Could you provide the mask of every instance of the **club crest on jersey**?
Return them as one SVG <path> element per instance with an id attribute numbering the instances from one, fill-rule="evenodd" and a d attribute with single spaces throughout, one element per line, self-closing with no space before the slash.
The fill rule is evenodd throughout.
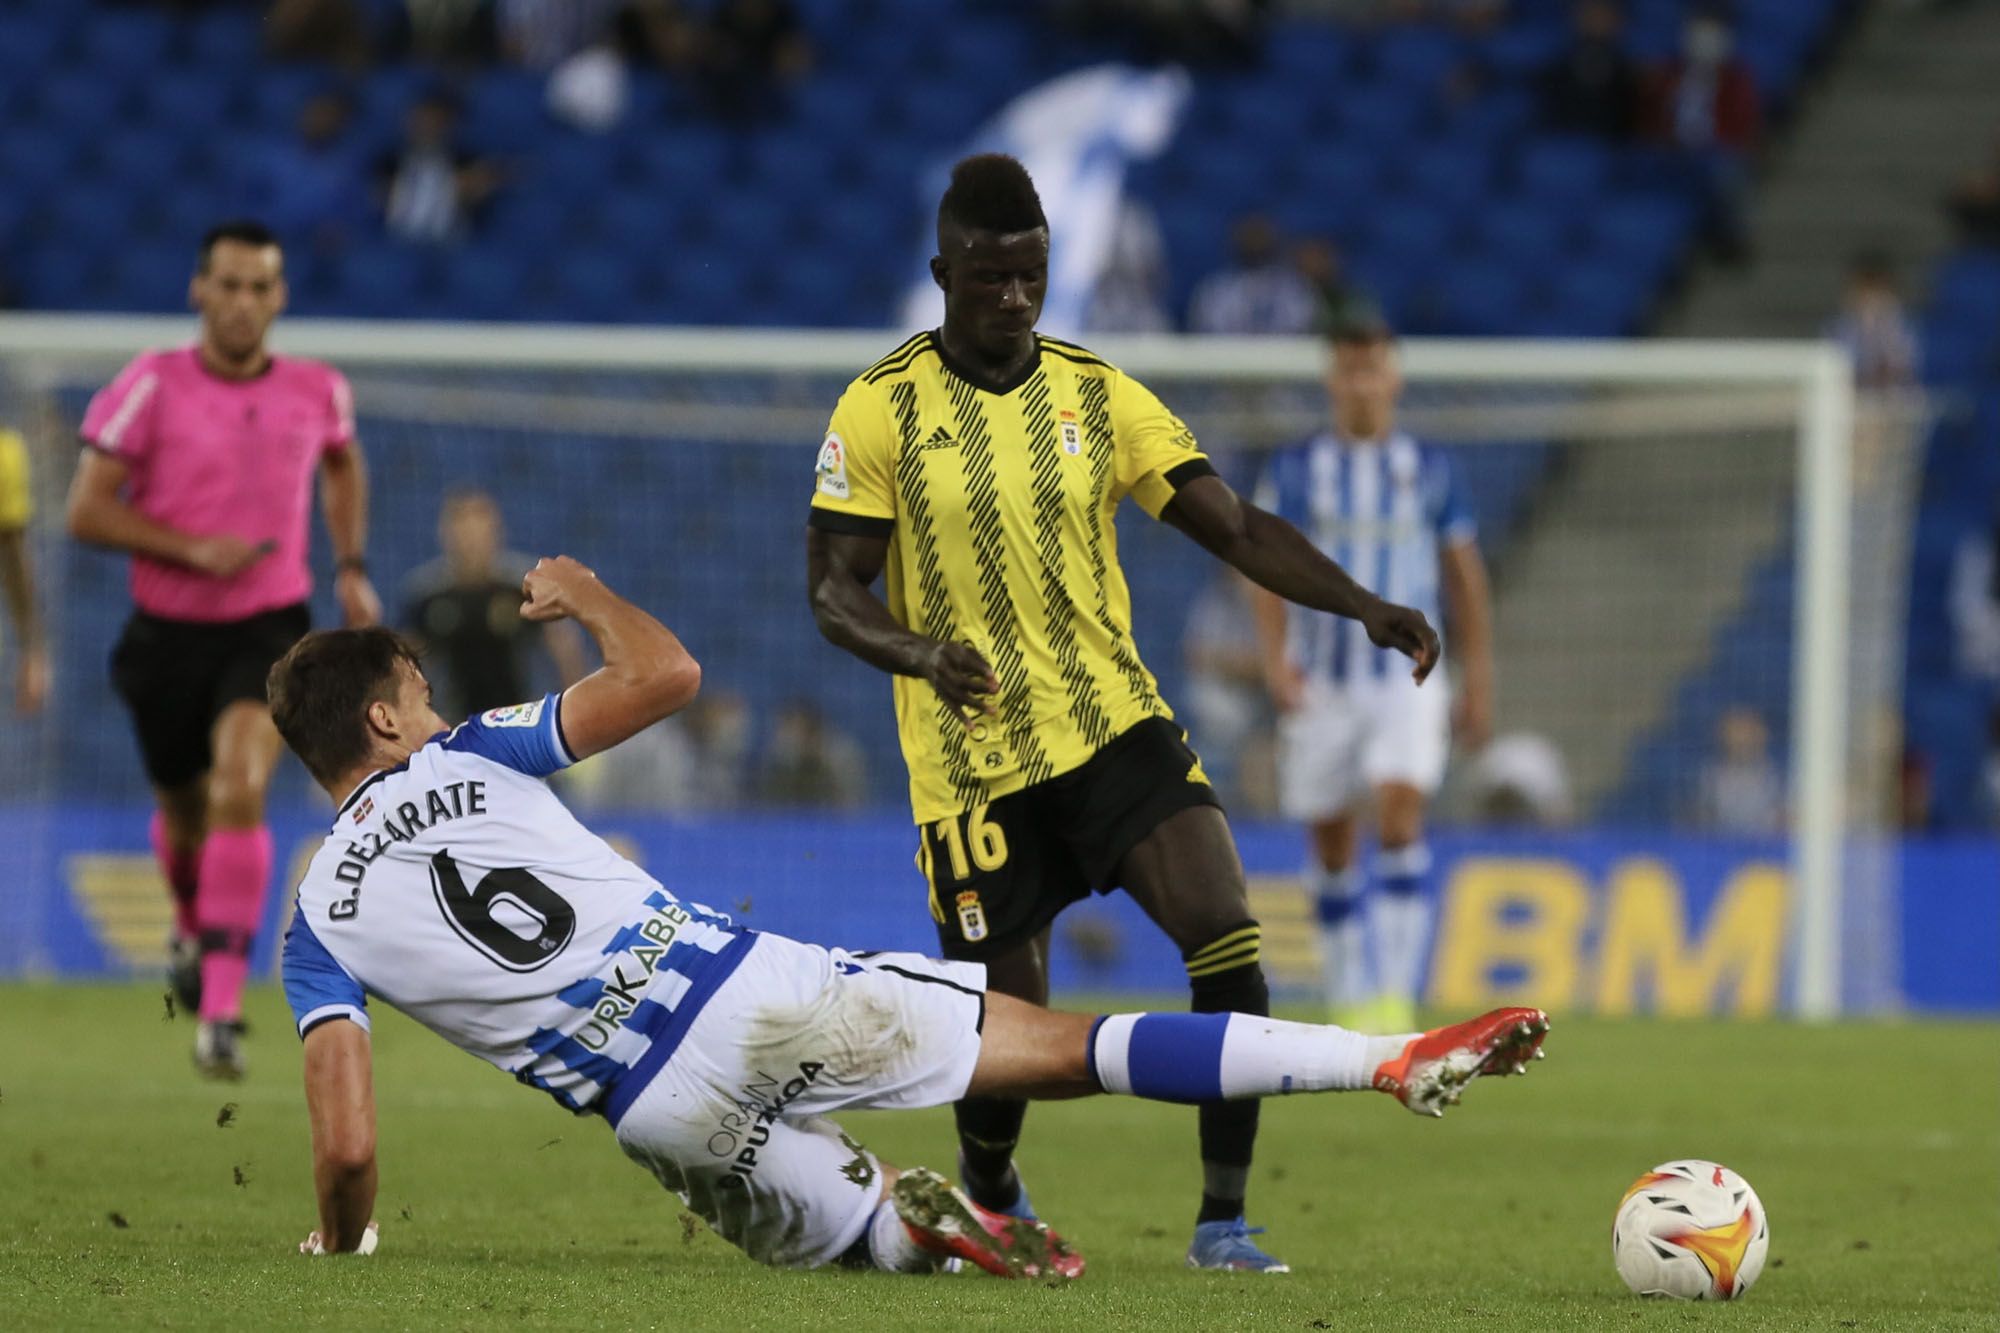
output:
<path id="1" fill-rule="evenodd" d="M 544 701 L 537 700 L 532 702 L 506 706 L 489 710 L 481 715 L 482 724 L 489 727 L 517 728 L 534 726 L 539 721 Z"/>
<path id="2" fill-rule="evenodd" d="M 1077 419 L 1077 415 L 1073 410 L 1064 409 L 1059 414 L 1059 432 L 1064 452 L 1071 456 L 1078 456 L 1081 452 L 1080 428 Z"/>
<path id="3" fill-rule="evenodd" d="M 829 433 L 823 443 L 816 464 L 817 488 L 821 493 L 835 499 L 846 500 L 850 497 L 850 488 L 845 465 L 845 444 L 836 433 Z"/>
<path id="4" fill-rule="evenodd" d="M 956 896 L 957 911 L 963 939 L 968 942 L 977 942 L 986 938 L 989 932 L 988 925 L 977 890 L 965 890 Z"/>

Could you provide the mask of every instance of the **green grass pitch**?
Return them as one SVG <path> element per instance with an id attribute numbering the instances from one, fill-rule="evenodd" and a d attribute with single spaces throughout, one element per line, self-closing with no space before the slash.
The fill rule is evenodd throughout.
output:
<path id="1" fill-rule="evenodd" d="M 1267 1103 L 1251 1212 L 1295 1274 L 1265 1279 L 1185 1272 L 1180 1266 L 1197 1188 L 1191 1111 L 1110 1098 L 1036 1108 L 1022 1158 L 1038 1207 L 1088 1255 L 1088 1276 L 1070 1285 L 760 1270 L 707 1232 L 618 1152 L 601 1120 L 576 1118 L 390 1013 L 377 1016 L 382 1247 L 372 1260 L 305 1260 L 294 1246 L 315 1223 L 296 1049 L 275 991 L 253 992 L 252 1077 L 237 1087 L 199 1083 L 188 1068 L 189 1023 L 165 1020 L 157 985 L 0 987 L 0 1328 L 623 1328 L 1222 1329 L 1990 1329 L 2000 1322 L 2000 1026 L 1944 1023 L 1810 1027 L 1557 1020 L 1546 1060 L 1529 1079 L 1479 1084 L 1444 1121 L 1421 1121 L 1374 1093 Z M 1745 1301 L 1724 1307 L 1650 1302 L 1627 1296 L 1609 1264 L 1610 1213 L 1628 1181 L 1659 1159 L 1711 1156 L 1741 1170 L 1763 1195 L 1774 1231 L 1770 1267 Z M 851 1116 L 847 1125 L 893 1162 L 951 1165 L 949 1113 Z"/>

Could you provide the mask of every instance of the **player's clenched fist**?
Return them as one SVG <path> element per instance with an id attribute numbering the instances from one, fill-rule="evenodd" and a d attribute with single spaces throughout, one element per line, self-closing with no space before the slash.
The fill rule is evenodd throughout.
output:
<path id="1" fill-rule="evenodd" d="M 377 1247 L 379 1232 L 378 1223 L 371 1221 L 366 1227 L 359 1243 L 353 1252 L 363 1256 L 373 1254 Z M 307 1255 L 318 1256 L 330 1253 L 325 1247 L 321 1232 L 314 1230 L 299 1244 L 299 1252 Z"/>
<path id="2" fill-rule="evenodd" d="M 522 617 L 531 621 L 553 621 L 574 615 L 579 610 L 577 598 L 589 596 L 600 585 L 594 571 L 569 556 L 544 557 L 524 576 Z"/>

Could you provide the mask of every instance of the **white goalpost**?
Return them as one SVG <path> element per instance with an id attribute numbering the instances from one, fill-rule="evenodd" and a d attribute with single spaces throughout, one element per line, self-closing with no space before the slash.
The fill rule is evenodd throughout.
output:
<path id="1" fill-rule="evenodd" d="M 1857 852 L 1882 822 L 1901 636 L 1899 565 L 1907 517 L 1888 492 L 1907 484 L 1908 444 L 1856 461 L 1856 397 L 1847 363 L 1837 347 L 1817 342 L 1408 340 L 1403 349 L 1412 430 L 1475 456 L 1495 445 L 1493 523 L 1481 522 L 1496 568 L 1503 731 L 1519 723 L 1555 739 L 1571 755 L 1583 824 L 1655 815 L 1662 826 L 1692 818 L 1677 802 L 1701 760 L 1690 730 L 1739 698 L 1763 701 L 1772 732 L 1783 735 L 1791 899 L 1791 1012 L 1813 1020 L 1882 1004 L 1896 984 L 1880 920 L 1885 890 Z M 538 534 L 589 518 L 597 540 L 659 565 L 700 560 L 701 543 L 745 542 L 739 536 L 666 533 L 631 519 L 646 498 L 616 484 L 637 448 L 689 449 L 688 485 L 725 474 L 739 491 L 798 474 L 773 500 L 802 512 L 814 447 L 841 386 L 893 346 L 897 335 L 876 331 L 677 329 L 283 320 L 278 350 L 332 360 L 353 378 L 364 435 L 389 422 L 382 485 L 418 487 L 514 449 L 574 457 L 577 481 L 541 482 L 506 500 Z M 1319 428 L 1323 348 L 1311 339 L 1105 338 L 1092 348 L 1148 384 L 1247 473 L 1260 449 Z M 59 538 L 59 500 L 81 398 L 139 348 L 188 342 L 192 323 L 181 318 L 17 314 L 0 317 L 0 423 L 28 431 L 41 474 L 37 548 L 57 587 L 79 586 Z M 799 513 L 777 512 L 760 567 L 715 599 L 794 596 Z M 403 496 L 377 507 L 403 550 L 429 540 Z M 1789 647 L 1789 660 L 1768 663 L 1731 640 L 1744 631 Z M 1880 953 L 1856 982 L 1855 941 Z M 791 652 L 775 628 L 753 651 Z M 790 449 L 769 467 L 738 451 Z M 801 645 L 812 631 L 802 603 L 793 616 Z M 35 783 L 17 779 L 11 798 L 34 800 Z M 99 662 L 59 663 L 59 671 L 97 673 Z M 95 779 L 71 769 L 60 780 L 72 787 Z M 1857 534 L 1857 521 L 1893 530 Z"/>

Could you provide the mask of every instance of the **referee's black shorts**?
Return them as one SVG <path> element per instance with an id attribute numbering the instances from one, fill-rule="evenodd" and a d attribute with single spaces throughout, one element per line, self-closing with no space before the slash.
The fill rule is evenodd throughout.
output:
<path id="1" fill-rule="evenodd" d="M 212 763 L 210 737 L 214 722 L 228 705 L 242 701 L 266 702 L 266 679 L 270 669 L 310 628 L 309 608 L 303 602 L 235 621 L 208 623 L 170 620 L 135 610 L 114 648 L 110 663 L 112 684 L 130 711 L 145 771 L 155 787 L 178 788 L 207 772 Z"/>
<path id="2" fill-rule="evenodd" d="M 1167 718 L 1144 719 L 1113 739 L 1079 767 L 951 818 L 919 826 L 920 862 L 928 876 L 943 955 L 949 959 L 979 961 L 1002 955 L 1039 933 L 1067 906 L 1095 892 L 1110 892 L 1124 855 L 1169 817 L 1192 806 L 1221 806 L 1182 730 Z"/>

